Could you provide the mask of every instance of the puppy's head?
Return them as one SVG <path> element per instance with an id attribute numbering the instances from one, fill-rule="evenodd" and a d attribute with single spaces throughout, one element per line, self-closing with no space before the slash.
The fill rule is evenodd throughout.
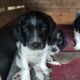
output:
<path id="1" fill-rule="evenodd" d="M 44 13 L 42 12 L 37 11 L 34 11 L 30 12 L 26 14 L 24 14 L 19 20 L 17 28 L 16 26 L 14 30 L 15 36 L 17 40 L 17 41 L 21 41 L 22 42 L 24 46 L 29 46 L 27 47 L 33 50 L 39 49 L 43 49 L 45 46 L 48 35 L 50 31 L 50 29 L 51 31 L 54 25 L 55 27 L 55 23 L 53 23 L 52 18 Z"/>
<path id="2" fill-rule="evenodd" d="M 48 39 L 48 43 L 50 46 L 51 54 L 58 53 L 62 50 L 63 50 L 64 46 L 65 48 L 66 42 L 66 38 L 64 33 L 60 30 L 56 28 L 55 28 L 50 36 L 49 41 Z"/>

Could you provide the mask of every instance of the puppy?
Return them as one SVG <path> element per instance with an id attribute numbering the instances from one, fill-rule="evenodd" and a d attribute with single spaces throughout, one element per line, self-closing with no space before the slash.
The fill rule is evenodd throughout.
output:
<path id="1" fill-rule="evenodd" d="M 47 39 L 50 32 L 52 32 L 52 31 L 56 26 L 51 17 L 42 12 L 38 11 L 32 11 L 26 14 L 22 15 L 22 17 L 20 17 L 18 24 L 17 23 L 14 29 L 14 32 L 16 40 L 16 44 L 18 51 L 18 56 L 17 54 L 15 61 L 16 59 L 16 63 L 18 67 L 19 68 L 21 69 L 20 73 L 21 77 L 21 80 L 31 80 L 30 73 L 30 68 L 33 67 L 34 67 L 35 71 L 36 71 L 36 75 L 35 75 L 37 80 L 44 80 L 46 75 L 47 77 L 49 74 L 49 70 L 47 66 L 46 65 L 47 58 L 49 51 L 49 46 L 47 44 Z M 14 77 L 13 78 L 14 80 Z"/>
<path id="2" fill-rule="evenodd" d="M 74 36 L 75 44 L 74 49 L 76 50 L 80 50 L 80 16 L 78 17 L 77 18 L 74 22 L 73 24 L 74 30 Z"/>
<path id="3" fill-rule="evenodd" d="M 48 42 L 47 42 L 50 48 L 48 59 L 48 63 L 59 65 L 60 65 L 60 64 L 52 59 L 53 56 L 63 50 L 67 43 L 67 41 L 65 33 L 64 33 L 57 27 L 56 26 L 54 30 L 53 28 L 53 30 L 50 34 L 48 38 Z M 51 58 L 51 56 L 52 56 L 52 57 Z"/>

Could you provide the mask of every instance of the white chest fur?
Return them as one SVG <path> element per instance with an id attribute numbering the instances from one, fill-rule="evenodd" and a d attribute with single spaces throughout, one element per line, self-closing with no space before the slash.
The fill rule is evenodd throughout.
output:
<path id="1" fill-rule="evenodd" d="M 43 54 L 41 50 L 31 50 L 27 47 L 21 46 L 21 51 L 22 55 L 26 56 L 27 61 L 31 63 L 35 63 L 39 61 L 42 56 L 42 54 Z"/>
<path id="2" fill-rule="evenodd" d="M 40 60 L 45 53 L 46 51 L 47 53 L 48 47 L 47 45 L 43 50 L 30 50 L 27 46 L 23 46 L 23 44 L 21 44 L 18 42 L 17 45 L 18 49 L 20 44 L 21 47 L 20 51 L 21 49 L 21 53 L 19 50 L 19 53 L 18 53 L 21 58 L 23 55 L 24 59 L 26 56 L 26 60 L 30 63 L 33 63 L 34 64 L 38 62 L 39 60 L 40 62 Z"/>
<path id="3" fill-rule="evenodd" d="M 79 31 L 74 30 L 74 36 L 76 44 L 74 48 L 76 50 L 80 50 L 80 35 Z"/>

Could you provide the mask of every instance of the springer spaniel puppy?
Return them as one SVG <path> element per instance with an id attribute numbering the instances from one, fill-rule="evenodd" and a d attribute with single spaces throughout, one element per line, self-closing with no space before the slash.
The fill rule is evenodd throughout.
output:
<path id="1" fill-rule="evenodd" d="M 50 33 L 48 37 L 47 44 L 48 49 L 46 49 L 46 52 L 48 52 L 47 59 L 47 63 L 57 65 L 61 65 L 59 62 L 55 61 L 53 56 L 63 50 L 67 43 L 66 35 L 57 27 L 57 24 L 56 26 Z M 32 71 L 31 69 L 31 73 L 32 77 L 31 75 L 32 79 L 30 80 L 37 80 L 36 77 L 34 77 L 37 73 L 36 74 L 37 70 L 36 72 L 37 68 L 35 67 L 33 67 Z M 50 78 L 46 76 L 44 80 L 49 80 Z M 43 76 L 40 77 L 42 78 Z M 39 75 L 41 75 L 40 73 Z M 41 80 L 43 79 L 41 79 L 39 79 Z M 54 23 L 55 23 L 55 22 L 54 21 Z M 50 70 L 51 72 L 51 69 Z"/>
<path id="2" fill-rule="evenodd" d="M 46 79 L 47 80 L 50 78 L 48 77 L 47 76 L 49 76 L 49 70 L 46 65 L 46 63 L 54 64 L 59 65 L 61 65 L 58 62 L 54 61 L 53 60 L 52 56 L 57 53 L 58 53 L 65 47 L 66 43 L 66 39 L 65 35 L 61 30 L 57 28 L 55 23 L 51 18 L 51 17 L 41 12 L 31 12 L 27 14 L 20 23 L 22 24 L 21 29 L 20 28 L 16 29 L 15 27 L 15 33 L 17 33 L 18 37 L 16 35 L 16 38 L 21 39 L 17 41 L 17 47 L 19 51 L 17 52 L 19 53 L 17 57 L 16 58 L 16 62 L 18 66 L 18 67 L 22 70 L 17 73 L 16 74 L 13 78 L 13 79 L 14 80 L 14 78 L 18 78 L 16 76 L 20 74 L 22 78 L 20 79 L 23 80 L 25 78 L 27 78 L 27 80 L 30 80 L 30 70 L 29 63 L 32 67 L 33 65 L 33 68 L 35 72 L 36 76 L 34 77 L 37 77 L 33 80 L 37 79 L 36 80 L 40 79 L 38 80 L 44 80 L 46 75 Z M 36 40 L 39 44 L 39 46 L 36 42 L 35 44 Z M 24 21 L 26 21 L 26 22 L 23 26 Z M 30 39 L 30 40 L 27 41 L 27 39 Z M 21 31 L 22 28 L 22 32 L 18 32 Z M 24 69 L 22 68 L 26 68 L 27 69 Z M 34 22 L 35 24 L 35 25 L 33 24 Z M 22 38 L 22 39 L 20 38 L 21 36 Z M 22 59 L 22 61 L 21 61 L 21 57 Z M 21 62 L 23 63 L 21 65 Z M 23 62 L 24 59 L 24 64 Z M 20 33 L 20 35 L 18 34 Z M 44 34 L 45 32 L 45 36 Z M 22 67 L 20 66 L 22 65 Z M 33 72 L 32 74 L 34 74 Z M 28 73 L 28 77 L 27 75 Z M 30 23 L 27 23 L 28 22 Z M 28 35 L 28 38 L 27 37 Z M 23 59 L 22 57 L 23 56 Z"/>
<path id="3" fill-rule="evenodd" d="M 16 59 L 16 64 L 20 70 L 21 70 L 19 74 L 21 75 L 21 80 L 31 80 L 30 73 L 30 68 L 34 66 L 36 73 L 36 80 L 44 80 L 46 75 L 46 77 L 49 76 L 49 70 L 47 66 L 46 65 L 47 58 L 49 53 L 49 46 L 47 44 L 47 39 L 49 35 L 50 31 L 51 33 L 53 29 L 55 29 L 56 26 L 51 17 L 42 12 L 36 11 L 32 11 L 28 13 L 23 15 L 19 20 L 18 24 L 16 24 L 14 31 L 15 36 L 16 38 L 16 42 L 17 40 L 16 44 L 18 51 L 18 56 L 17 54 L 15 61 Z M 48 78 L 45 79 L 48 80 Z M 13 79 L 14 80 L 14 76 Z"/>
<path id="4" fill-rule="evenodd" d="M 74 49 L 76 50 L 80 50 L 80 16 L 78 17 L 77 18 L 74 22 L 73 24 L 74 28 L 74 36 L 75 44 Z"/>
<path id="5" fill-rule="evenodd" d="M 50 51 L 49 51 L 50 56 L 48 56 L 48 63 L 50 63 L 50 64 L 56 64 L 56 65 L 60 65 L 60 63 L 57 62 L 52 59 L 55 54 L 59 53 L 60 51 L 62 51 L 66 45 L 67 43 L 67 39 L 66 39 L 66 36 L 65 33 L 62 32 L 58 27 L 55 27 L 55 29 L 53 29 L 53 31 L 50 34 L 48 38 L 47 44 L 48 43 L 48 45 L 50 46 Z M 56 25 L 57 26 L 57 25 Z M 52 57 L 51 57 L 52 56 Z"/>

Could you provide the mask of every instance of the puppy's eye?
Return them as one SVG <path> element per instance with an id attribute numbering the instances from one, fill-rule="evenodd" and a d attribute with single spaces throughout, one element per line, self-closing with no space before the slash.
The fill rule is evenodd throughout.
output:
<path id="1" fill-rule="evenodd" d="M 46 31 L 46 27 L 42 27 L 42 31 L 45 32 Z"/>
<path id="2" fill-rule="evenodd" d="M 24 32 L 31 31 L 33 30 L 29 27 L 27 25 L 24 29 Z"/>

